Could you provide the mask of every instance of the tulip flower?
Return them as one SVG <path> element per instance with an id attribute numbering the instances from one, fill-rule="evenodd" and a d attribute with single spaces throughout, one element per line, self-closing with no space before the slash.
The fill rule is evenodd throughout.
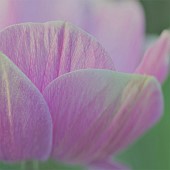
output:
<path id="1" fill-rule="evenodd" d="M 0 159 L 6 161 L 17 161 L 34 159 L 43 160 L 50 158 L 69 163 L 74 163 L 103 168 L 107 167 L 112 169 L 118 165 L 110 163 L 110 157 L 128 145 L 154 124 L 160 118 L 163 108 L 163 100 L 160 85 L 156 79 L 150 76 L 135 74 L 120 73 L 115 69 L 113 60 L 96 40 L 84 31 L 64 22 L 50 22 L 43 24 L 36 24 L 30 23 L 11 26 L 0 32 L 0 46 L 1 54 L 0 75 L 1 90 L 0 94 L 1 108 L 0 113 L 1 117 L 0 132 Z M 162 49 L 162 43 L 166 45 L 167 32 L 156 45 L 156 50 L 150 49 L 150 53 L 146 55 L 149 61 L 153 54 L 164 56 L 165 50 L 160 51 L 158 48 Z M 145 67 L 145 56 L 138 68 L 138 72 L 142 72 Z"/>
<path id="2" fill-rule="evenodd" d="M 90 20 L 85 20 L 85 15 L 82 20 L 79 14 L 75 15 L 78 11 L 70 7 L 74 13 L 70 14 L 66 13 L 69 20 L 85 29 L 93 35 L 91 35 L 81 29 L 66 22 L 61 21 L 44 23 L 29 23 L 14 25 L 5 29 L 0 32 L 0 71 L 0 98 L 1 106 L 0 113 L 1 117 L 0 132 L 0 160 L 12 162 L 26 160 L 45 160 L 49 159 L 58 160 L 67 163 L 84 165 L 91 169 L 101 169 L 106 170 L 126 168 L 111 159 L 114 156 L 121 150 L 125 148 L 140 136 L 157 122 L 162 114 L 163 110 L 163 100 L 160 82 L 164 81 L 168 73 L 169 62 L 170 38 L 170 32 L 164 31 L 158 40 L 148 48 L 142 57 L 143 21 L 143 17 L 141 9 L 136 2 L 121 3 L 111 6 L 102 2 L 98 5 L 95 0 L 93 6 L 91 4 L 87 6 L 90 11 L 87 17 L 94 19 L 94 23 Z M 111 14 L 116 15 L 120 18 L 115 26 L 116 19 L 111 22 Z M 123 26 L 128 24 L 131 28 L 128 29 Z M 114 14 L 112 7 L 118 10 Z M 104 25 L 107 17 L 108 25 Z M 81 12 L 84 5 L 79 8 Z M 66 12 L 62 8 L 60 12 Z M 129 12 L 134 9 L 132 13 Z"/>

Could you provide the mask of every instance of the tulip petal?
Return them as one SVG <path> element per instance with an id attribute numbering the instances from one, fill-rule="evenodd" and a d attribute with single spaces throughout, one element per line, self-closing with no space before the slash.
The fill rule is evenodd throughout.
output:
<path id="1" fill-rule="evenodd" d="M 17 19 L 16 17 L 18 23 L 25 22 L 45 22 L 55 20 L 61 20 L 73 22 L 75 24 L 80 26 L 83 21 L 84 14 L 83 11 L 83 6 L 82 4 L 84 0 L 53 0 L 49 2 L 50 1 L 44 0 L 38 0 L 20 1 L 14 0 L 11 2 L 15 7 L 16 5 L 17 12 L 16 10 L 17 17 Z"/>
<path id="2" fill-rule="evenodd" d="M 143 59 L 137 68 L 135 72 L 137 73 L 149 75 L 155 76 L 161 83 L 166 79 L 169 70 L 170 62 L 170 32 L 168 31 L 164 31 L 160 37 L 146 52 Z"/>
<path id="3" fill-rule="evenodd" d="M 88 68 L 101 68 L 114 69 L 112 61 L 105 51 L 97 41 L 92 37 L 80 29 L 75 27 L 69 23 L 61 22 L 50 22 L 43 24 L 36 24 L 30 23 L 18 25 L 13 26 L 9 27 L 0 33 L 0 50 L 10 58 L 28 77 L 37 87 L 41 91 L 53 80 L 57 77 L 68 72 L 79 69 Z"/>
<path id="4" fill-rule="evenodd" d="M 95 160 L 101 160 L 123 148 L 126 146 L 138 137 L 159 119 L 162 112 L 163 105 L 161 89 L 159 83 L 152 77 L 119 73 L 107 70 L 86 69 L 77 71 L 79 70 L 61 76 L 50 83 L 43 92 L 43 94 L 48 104 L 53 122 L 53 142 L 52 157 L 59 160 L 75 162 L 89 162 Z"/>
<path id="5" fill-rule="evenodd" d="M 123 72 L 133 72 L 139 63 L 141 59 L 142 53 L 142 49 L 144 33 L 144 15 L 141 7 L 139 3 L 134 1 L 128 0 L 119 1 L 93 0 L 91 3 L 91 13 L 89 14 L 91 19 L 85 30 L 87 30 L 98 39 L 98 40 L 103 46 L 113 59 L 115 66 L 116 70 Z"/>
<path id="6" fill-rule="evenodd" d="M 0 3 L 0 29 L 1 29 L 10 24 L 14 22 L 15 20 L 15 14 L 13 12 L 13 8 L 12 8 L 10 0 L 1 0 Z"/>
<path id="7" fill-rule="evenodd" d="M 100 161 L 96 161 L 90 164 L 88 169 L 86 170 L 127 170 L 130 169 L 126 167 L 117 163 L 118 162 L 113 162 L 110 160 L 104 160 Z"/>
<path id="8" fill-rule="evenodd" d="M 49 154 L 51 150 L 52 138 L 52 123 L 51 118 L 48 107 L 42 95 L 38 90 L 16 66 L 4 55 L 0 52 L 0 104 L 0 153 L 0 160 L 7 161 L 17 161 L 35 159 L 43 160 L 48 158 Z"/>

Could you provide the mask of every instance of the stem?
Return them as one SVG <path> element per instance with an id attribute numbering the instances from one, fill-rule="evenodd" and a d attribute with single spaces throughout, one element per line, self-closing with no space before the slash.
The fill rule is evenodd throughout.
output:
<path id="1" fill-rule="evenodd" d="M 24 161 L 22 161 L 20 165 L 20 170 L 26 170 L 26 162 Z"/>
<path id="2" fill-rule="evenodd" d="M 33 170 L 39 170 L 39 162 L 38 161 L 34 161 L 32 162 Z"/>

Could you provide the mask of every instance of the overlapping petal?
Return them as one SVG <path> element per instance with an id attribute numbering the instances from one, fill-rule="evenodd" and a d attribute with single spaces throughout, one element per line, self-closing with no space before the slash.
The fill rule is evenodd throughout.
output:
<path id="1" fill-rule="evenodd" d="M 35 24 L 31 23 L 23 24 L 12 26 L 0 32 L 0 50 L 10 58 L 28 77 L 38 88 L 41 92 L 46 86 L 46 85 L 59 76 L 68 72 L 73 71 L 78 69 L 91 68 L 95 68 L 114 69 L 113 63 L 111 59 L 105 51 L 97 41 L 91 36 L 82 30 L 68 23 L 57 21 L 59 22 L 51 22 L 43 24 Z"/>
<path id="2" fill-rule="evenodd" d="M 43 94 L 48 104 L 53 122 L 53 141 L 52 158 L 60 160 L 87 163 L 96 160 L 102 160 L 126 146 L 134 140 L 159 119 L 162 112 L 163 105 L 161 89 L 158 82 L 154 78 L 137 75 L 133 75 L 118 73 L 106 70 L 86 69 L 88 70 L 81 70 L 69 73 L 59 77 L 50 83 L 43 92 Z"/>
<path id="3" fill-rule="evenodd" d="M 165 80 L 169 72 L 170 62 L 170 32 L 168 31 L 164 31 L 160 37 L 146 52 L 141 62 L 137 68 L 135 72 L 137 73 L 149 75 L 155 76 L 161 83 Z"/>
<path id="4" fill-rule="evenodd" d="M 115 1 L 97 0 L 88 1 L 91 8 L 91 13 L 87 15 L 89 15 L 89 22 L 85 25 L 88 25 L 86 29 L 88 31 L 97 38 L 102 45 L 106 48 L 113 60 L 115 65 L 116 70 L 124 72 L 133 72 L 137 66 L 141 58 L 141 52 L 143 43 L 144 33 L 144 15 L 140 4 L 135 1 L 131 0 Z"/>
<path id="5" fill-rule="evenodd" d="M 52 138 L 52 122 L 48 107 L 42 95 L 38 90 L 32 83 L 7 57 L 0 53 L 0 105 L 0 154 L 0 160 L 7 161 L 17 161 L 35 159 L 42 160 L 47 159 L 49 155 L 51 150 Z"/>

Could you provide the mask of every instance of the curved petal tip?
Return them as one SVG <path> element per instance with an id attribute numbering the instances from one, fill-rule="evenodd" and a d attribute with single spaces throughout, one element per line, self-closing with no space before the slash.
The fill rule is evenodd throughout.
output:
<path id="1" fill-rule="evenodd" d="M 160 37 L 146 52 L 143 58 L 143 59 L 137 68 L 135 72 L 140 74 L 144 74 L 151 75 L 155 77 L 159 80 L 160 83 L 163 83 L 167 76 L 168 76 L 170 64 L 170 31 L 166 30 L 164 31 L 163 31 Z"/>

